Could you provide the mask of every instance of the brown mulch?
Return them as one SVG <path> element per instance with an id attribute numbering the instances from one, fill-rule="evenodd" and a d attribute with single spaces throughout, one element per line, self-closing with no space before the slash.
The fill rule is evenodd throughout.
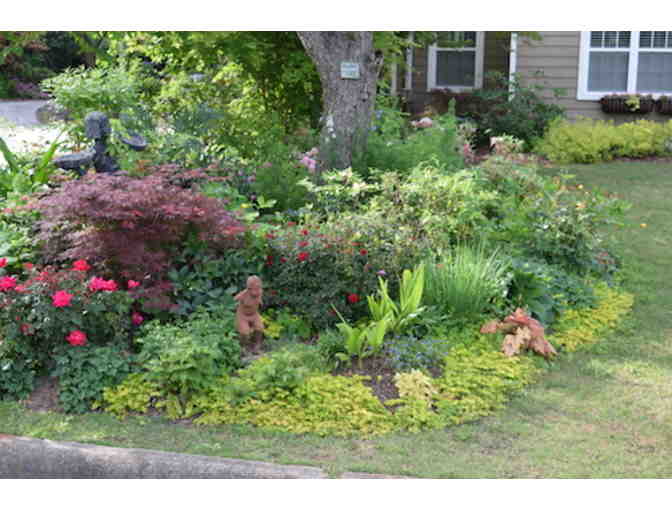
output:
<path id="1" fill-rule="evenodd" d="M 43 376 L 36 381 L 35 388 L 31 395 L 22 402 L 26 408 L 32 411 L 47 412 L 57 412 L 62 413 L 63 411 L 59 404 L 58 399 L 59 394 L 58 379 L 54 377 Z"/>
<path id="2" fill-rule="evenodd" d="M 387 400 L 399 398 L 398 390 L 394 382 L 395 371 L 384 357 L 376 356 L 372 356 L 363 359 L 360 367 L 359 361 L 353 361 L 351 365 L 334 371 L 333 375 L 351 376 L 356 375 L 369 376 L 370 379 L 362 382 L 371 389 L 373 394 L 384 404 Z"/>

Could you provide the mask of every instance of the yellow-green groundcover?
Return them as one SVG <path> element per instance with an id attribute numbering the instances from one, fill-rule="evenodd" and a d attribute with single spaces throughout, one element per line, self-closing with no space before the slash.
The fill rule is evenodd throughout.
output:
<path id="1" fill-rule="evenodd" d="M 417 370 L 396 375 L 395 382 L 399 390 L 400 398 L 383 405 L 359 376 L 349 377 L 321 374 L 310 377 L 292 391 L 279 390 L 260 394 L 237 405 L 231 403 L 230 395 L 223 390 L 228 382 L 226 377 L 208 392 L 191 399 L 186 406 L 182 406 L 174 399 L 162 399 L 159 390 L 139 374 L 134 374 L 118 387 L 106 390 L 103 406 L 107 411 L 123 417 L 128 411 L 145 412 L 153 398 L 158 400 L 158 406 L 164 406 L 169 417 L 184 417 L 197 416 L 193 421 L 198 424 L 252 424 L 261 428 L 319 435 L 369 437 L 397 431 L 417 431 L 440 428 L 473 420 L 489 415 L 503 407 L 510 395 L 533 381 L 541 372 L 539 358 L 531 354 L 509 357 L 496 350 L 490 336 L 477 336 L 473 343 L 452 349 L 444 359 L 444 369 L 441 377 L 433 378 Z M 598 284 L 595 290 L 598 301 L 596 308 L 569 310 L 563 314 L 556 325 L 556 331 L 548 340 L 561 351 L 572 351 L 596 341 L 623 318 L 632 308 L 633 295 Z"/>

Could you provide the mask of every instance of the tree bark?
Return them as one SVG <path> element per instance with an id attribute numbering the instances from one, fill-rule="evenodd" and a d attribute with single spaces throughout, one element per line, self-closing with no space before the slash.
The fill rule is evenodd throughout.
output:
<path id="1" fill-rule="evenodd" d="M 353 161 L 364 156 L 375 101 L 377 80 L 382 64 L 382 56 L 376 54 L 373 44 L 373 32 L 325 32 L 297 32 L 300 39 L 308 54 L 315 64 L 320 77 L 323 91 L 323 105 L 320 140 L 320 165 L 322 169 L 342 169 L 352 166 Z M 359 64 L 359 79 L 350 79 L 341 77 L 341 66 L 343 62 Z"/>

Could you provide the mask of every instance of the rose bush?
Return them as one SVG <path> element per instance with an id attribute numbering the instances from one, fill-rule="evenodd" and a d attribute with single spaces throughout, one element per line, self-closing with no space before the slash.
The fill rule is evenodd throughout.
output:
<path id="1" fill-rule="evenodd" d="M 37 371 L 47 367 L 55 350 L 68 343 L 74 348 L 90 344 L 98 345 L 111 344 L 128 347 L 132 325 L 138 323 L 138 315 L 132 315 L 132 308 L 137 296 L 136 282 L 127 282 L 128 290 L 121 290 L 116 282 L 102 279 L 90 273 L 88 262 L 79 259 L 70 269 L 56 270 L 49 267 L 41 269 L 29 265 L 22 275 L 12 277 L 3 275 L 0 279 L 0 333 L 4 341 L 0 344 L 0 360 L 21 360 Z"/>

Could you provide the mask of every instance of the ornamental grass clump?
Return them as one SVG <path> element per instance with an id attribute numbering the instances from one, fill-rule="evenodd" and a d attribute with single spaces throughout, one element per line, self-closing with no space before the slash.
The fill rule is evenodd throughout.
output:
<path id="1" fill-rule="evenodd" d="M 458 245 L 454 250 L 441 254 L 436 261 L 426 263 L 427 276 L 423 300 L 425 304 L 435 307 L 444 315 L 459 318 L 471 318 L 489 310 L 498 300 L 505 296 L 509 266 L 507 259 L 502 257 L 497 250 L 488 253 L 483 245 L 472 247 L 465 245 Z"/>

